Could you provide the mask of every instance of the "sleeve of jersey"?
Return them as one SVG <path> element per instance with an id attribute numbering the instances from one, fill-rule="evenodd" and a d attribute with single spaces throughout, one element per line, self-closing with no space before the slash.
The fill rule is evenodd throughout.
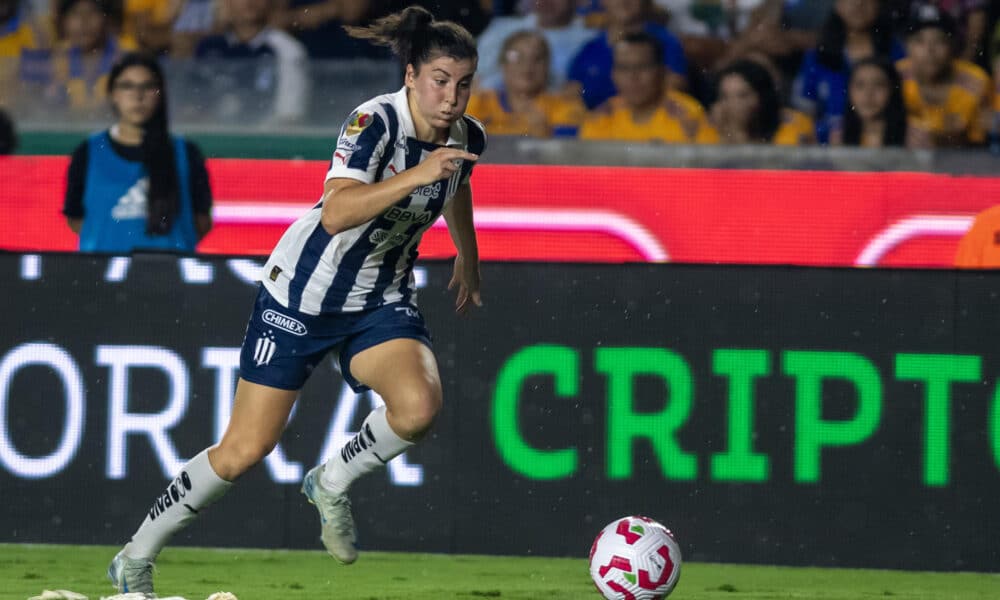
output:
<path id="1" fill-rule="evenodd" d="M 326 176 L 327 180 L 335 178 L 350 178 L 366 183 L 376 182 L 380 165 L 390 143 L 386 120 L 378 111 L 366 111 L 363 107 L 351 114 L 343 126 Z"/>
<path id="2" fill-rule="evenodd" d="M 474 118 L 467 116 L 468 130 L 468 141 L 467 146 L 468 152 L 481 156 L 485 150 L 487 141 L 485 127 L 481 122 Z M 474 162 L 469 167 L 462 180 L 462 184 L 468 184 L 474 167 Z"/>

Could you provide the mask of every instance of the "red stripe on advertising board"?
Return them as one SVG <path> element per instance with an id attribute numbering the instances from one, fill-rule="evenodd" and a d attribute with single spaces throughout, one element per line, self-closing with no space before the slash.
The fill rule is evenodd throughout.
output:
<path id="1" fill-rule="evenodd" d="M 676 262 L 823 265 L 950 266 L 959 237 L 976 213 L 1000 200 L 1000 178 L 966 177 L 924 173 L 869 173 L 496 165 L 478 165 L 473 178 L 481 254 L 485 260 L 536 260 L 600 262 L 671 260 Z M 205 253 L 262 255 L 269 252 L 289 222 L 318 201 L 327 164 L 321 161 L 214 159 L 208 162 L 216 204 L 216 227 L 198 248 Z M 76 240 L 60 215 L 67 162 L 66 157 L 11 157 L 0 159 L 0 176 L 4 182 L 1 198 L 0 239 L 5 249 L 37 251 L 74 249 Z M 439 225 L 427 233 L 420 252 L 423 257 L 438 258 L 454 255 L 447 232 Z"/>

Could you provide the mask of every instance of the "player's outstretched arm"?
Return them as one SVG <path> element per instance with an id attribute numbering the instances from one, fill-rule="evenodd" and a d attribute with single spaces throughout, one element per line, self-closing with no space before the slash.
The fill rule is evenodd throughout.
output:
<path id="1" fill-rule="evenodd" d="M 376 217 L 417 188 L 450 177 L 460 168 L 463 160 L 475 161 L 479 156 L 458 149 L 440 148 L 429 155 L 418 165 L 380 182 L 366 183 L 351 178 L 335 178 L 327 180 L 324 187 L 323 205 L 321 222 L 325 230 L 333 235 L 365 223 Z"/>
<path id="2" fill-rule="evenodd" d="M 471 304 L 482 306 L 480 290 L 479 254 L 474 226 L 471 188 L 467 183 L 458 188 L 450 204 L 443 213 L 452 239 L 458 252 L 455 261 L 453 276 L 448 286 L 449 291 L 457 288 L 456 309 L 460 314 L 465 312 Z"/>

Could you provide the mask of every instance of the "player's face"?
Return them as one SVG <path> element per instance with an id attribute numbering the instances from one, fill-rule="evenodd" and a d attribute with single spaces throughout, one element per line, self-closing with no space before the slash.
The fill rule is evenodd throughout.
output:
<path id="1" fill-rule="evenodd" d="M 951 59 L 951 41 L 945 32 L 935 27 L 926 27 L 910 35 L 907 41 L 907 55 L 910 59 L 918 79 L 926 81 L 936 79 L 945 71 Z"/>
<path id="2" fill-rule="evenodd" d="M 535 95 L 544 91 L 547 83 L 549 71 L 549 58 L 542 38 L 533 37 L 522 37 L 512 44 L 502 58 L 502 68 L 505 88 L 509 93 Z"/>
<path id="3" fill-rule="evenodd" d="M 865 31 L 872 27 L 877 18 L 879 9 L 879 2 L 876 0 L 837 0 L 834 6 L 837 14 L 843 21 L 849 31 Z"/>
<path id="4" fill-rule="evenodd" d="M 760 99 L 757 93 L 743 77 L 735 73 L 731 73 L 724 77 L 719 84 L 719 97 L 718 101 L 724 108 L 730 117 L 743 127 L 747 127 L 760 105 Z"/>
<path id="5" fill-rule="evenodd" d="M 476 61 L 469 59 L 457 59 L 447 56 L 440 56 L 420 65 L 417 72 L 412 65 L 408 65 L 405 80 L 418 113 L 413 116 L 436 130 L 448 129 L 452 124 L 463 116 L 470 96 L 472 81 L 476 67 Z"/>
<path id="6" fill-rule="evenodd" d="M 880 118 L 888 104 L 891 92 L 889 77 L 879 68 L 872 65 L 866 65 L 856 69 L 851 79 L 849 89 L 849 99 L 855 111 L 860 119 L 865 120 Z"/>
<path id="7" fill-rule="evenodd" d="M 146 123 L 153 114 L 160 102 L 160 84 L 154 73 L 145 67 L 136 65 L 124 69 L 112 86 L 111 95 L 111 101 L 121 121 L 136 127 L 140 127 Z"/>
<path id="8" fill-rule="evenodd" d="M 64 14 L 62 24 L 65 37 L 70 46 L 88 51 L 100 48 L 105 42 L 106 34 L 107 18 L 97 5 L 89 0 L 79 0 Z"/>
<path id="9" fill-rule="evenodd" d="M 646 44 L 619 43 L 614 46 L 614 62 L 612 72 L 612 78 L 618 92 L 631 108 L 644 108 L 656 103 L 662 96 L 665 77 L 665 71 L 652 47 Z"/>

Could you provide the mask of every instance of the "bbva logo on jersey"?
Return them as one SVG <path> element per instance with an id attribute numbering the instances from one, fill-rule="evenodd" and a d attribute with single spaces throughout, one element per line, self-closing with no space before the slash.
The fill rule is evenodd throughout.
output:
<path id="1" fill-rule="evenodd" d="M 428 211 L 416 209 L 410 209 L 397 207 L 393 207 L 384 213 L 384 218 L 392 221 L 423 224 L 430 223 L 432 219 L 432 214 Z"/>
<path id="2" fill-rule="evenodd" d="M 273 326 L 298 336 L 305 336 L 308 332 L 306 326 L 296 319 L 279 313 L 271 309 L 267 309 L 262 315 L 263 321 Z"/>

